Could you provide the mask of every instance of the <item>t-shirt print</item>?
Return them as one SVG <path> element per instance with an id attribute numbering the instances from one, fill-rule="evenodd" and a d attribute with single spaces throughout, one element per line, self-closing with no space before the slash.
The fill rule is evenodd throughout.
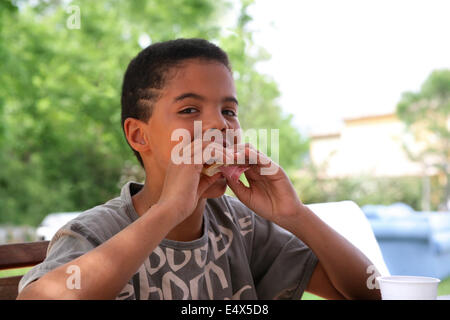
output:
<path id="1" fill-rule="evenodd" d="M 241 261 L 233 266 L 227 253 L 233 245 L 235 231 L 228 227 L 217 224 L 218 233 L 211 228 L 205 230 L 208 236 L 189 246 L 185 243 L 181 248 L 175 243 L 170 244 L 164 242 L 155 249 L 138 271 L 131 281 L 118 296 L 119 299 L 135 298 L 142 299 L 226 299 L 256 298 L 251 293 L 253 281 L 241 280 L 241 287 L 233 288 L 231 274 L 239 274 L 239 270 L 233 270 L 247 261 L 245 252 L 241 252 L 242 256 L 235 256 Z M 251 230 L 250 226 L 246 225 L 247 229 L 243 233 Z M 224 212 L 226 216 L 231 217 L 230 213 Z"/>
<path id="2" fill-rule="evenodd" d="M 234 197 L 225 195 L 215 199 L 208 199 L 203 217 L 203 229 L 202 236 L 194 241 L 182 242 L 165 239 L 157 246 L 118 295 L 116 299 L 207 299 L 299 299 L 307 285 L 317 262 L 316 256 L 300 239 L 278 226 L 258 216 Z M 142 188 L 141 184 L 129 182 L 122 189 L 121 196 L 85 212 L 64 226 L 51 241 L 47 257 L 44 262 L 30 270 L 19 285 L 19 291 L 27 284 L 60 265 L 72 260 L 102 243 L 139 218 L 132 204 L 131 197 Z"/>

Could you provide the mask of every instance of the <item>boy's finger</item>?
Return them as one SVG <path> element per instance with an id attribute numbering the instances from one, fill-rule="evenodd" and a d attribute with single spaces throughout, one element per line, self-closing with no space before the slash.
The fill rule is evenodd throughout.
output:
<path id="1" fill-rule="evenodd" d="M 215 143 L 209 143 L 205 148 L 203 151 L 204 162 L 208 164 L 218 163 L 225 164 L 233 164 L 234 162 L 234 158 L 233 153 L 231 149 L 224 148 L 223 145 L 222 145 Z"/>
<path id="2" fill-rule="evenodd" d="M 199 196 L 200 196 L 214 183 L 220 178 L 222 177 L 222 174 L 221 173 L 217 173 L 211 177 L 204 175 L 201 176 L 199 184 L 197 191 Z"/>
<path id="3" fill-rule="evenodd" d="M 238 198 L 240 200 L 244 203 L 249 199 L 250 189 L 243 184 L 241 180 L 237 179 L 234 179 L 230 177 L 226 177 L 227 181 L 227 183 L 230 188 Z"/>
<path id="4" fill-rule="evenodd" d="M 270 165 L 272 161 L 269 157 L 255 148 L 251 144 L 247 143 L 236 146 L 236 151 L 234 155 L 236 163 L 241 164 L 249 164 L 258 165 L 262 167 L 266 167 Z"/>

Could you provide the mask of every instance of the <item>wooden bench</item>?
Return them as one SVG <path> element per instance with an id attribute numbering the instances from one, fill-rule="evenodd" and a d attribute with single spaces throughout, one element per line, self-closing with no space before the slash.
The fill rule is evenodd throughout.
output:
<path id="1" fill-rule="evenodd" d="M 22 243 L 8 244 L 0 245 L 0 270 L 12 269 L 33 266 L 38 264 L 44 260 L 46 256 L 46 253 L 49 241 L 37 241 L 39 242 Z M 22 276 L 13 276 L 11 277 L 0 278 L 0 300 L 15 300 L 18 294 L 18 284 Z"/>

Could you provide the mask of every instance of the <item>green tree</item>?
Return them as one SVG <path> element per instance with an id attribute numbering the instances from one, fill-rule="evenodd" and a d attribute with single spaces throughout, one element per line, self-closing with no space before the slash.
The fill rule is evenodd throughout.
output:
<path id="1" fill-rule="evenodd" d="M 308 204 L 349 200 L 353 201 L 360 206 L 368 204 L 383 204 L 388 205 L 397 202 L 402 202 L 407 204 L 416 210 L 420 210 L 421 179 L 417 177 L 399 177 L 393 178 L 381 177 L 375 177 L 368 175 L 361 175 L 352 177 L 330 178 L 325 178 L 319 174 L 323 171 L 323 166 L 318 167 L 312 164 L 308 164 L 292 178 L 294 186 L 303 202 Z"/>
<path id="2" fill-rule="evenodd" d="M 120 124 L 120 93 L 123 74 L 129 61 L 140 51 L 139 38 L 146 34 L 154 42 L 183 37 L 201 37 L 220 43 L 230 55 L 232 65 L 238 76 L 236 81 L 241 106 L 240 114 L 244 128 L 279 128 L 281 141 L 280 163 L 288 167 L 298 166 L 306 144 L 291 123 L 290 117 L 283 114 L 275 101 L 279 94 L 275 82 L 253 70 L 255 63 L 266 56 L 249 56 L 248 52 L 254 45 L 245 26 L 250 18 L 245 12 L 250 2 L 243 2 L 241 13 L 231 36 L 223 37 L 219 19 L 230 6 L 228 2 L 212 0 L 172 0 L 156 1 L 82 0 L 69 2 L 80 9 L 80 28 L 70 29 L 66 24 L 72 13 L 67 10 L 67 1 L 50 0 L 37 2 L 17 1 L 2 2 L 0 9 L 0 181 L 0 222 L 37 224 L 48 212 L 82 210 L 104 202 L 117 195 L 123 177 L 142 177 L 142 171 L 136 170 L 138 164 L 125 141 Z"/>
<path id="3" fill-rule="evenodd" d="M 442 200 L 442 207 L 450 211 L 450 70 L 436 70 L 430 74 L 418 92 L 405 92 L 397 106 L 397 114 L 406 124 L 416 148 L 412 148 L 406 144 L 405 146 L 409 155 L 413 160 L 422 162 L 424 165 L 436 168 L 438 172 L 444 175 L 446 179 L 444 196 Z"/>

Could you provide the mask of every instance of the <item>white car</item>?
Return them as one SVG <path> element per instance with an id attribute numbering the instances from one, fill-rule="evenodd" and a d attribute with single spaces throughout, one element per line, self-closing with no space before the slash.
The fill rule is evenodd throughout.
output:
<path id="1" fill-rule="evenodd" d="M 39 226 L 36 231 L 36 235 L 39 240 L 51 240 L 55 233 L 63 226 L 68 222 L 73 219 L 77 217 L 82 212 L 62 212 L 60 213 L 52 213 L 46 216 L 43 220 Z"/>

